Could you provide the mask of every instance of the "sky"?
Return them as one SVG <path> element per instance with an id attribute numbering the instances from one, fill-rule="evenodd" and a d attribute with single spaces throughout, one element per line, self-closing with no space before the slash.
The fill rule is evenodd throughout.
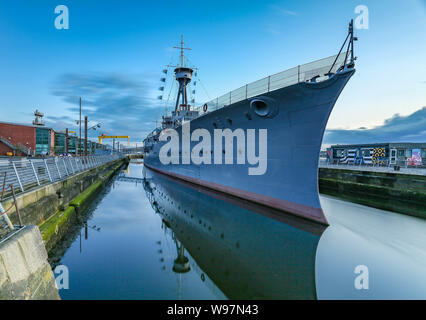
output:
<path id="1" fill-rule="evenodd" d="M 101 123 L 100 131 L 90 131 L 89 137 L 95 138 L 100 132 L 110 135 L 130 135 L 133 143 L 141 141 L 154 127 L 164 108 L 164 104 L 157 99 L 163 67 L 178 58 L 178 52 L 172 48 L 179 43 L 181 33 L 189 48 L 188 57 L 199 69 L 199 76 L 203 85 L 198 87 L 196 101 L 202 103 L 248 83 L 292 67 L 336 54 L 346 35 L 348 20 L 357 18 L 356 7 L 361 4 L 368 8 L 368 29 L 354 30 L 359 39 L 355 44 L 356 72 L 340 96 L 328 122 L 324 143 L 361 142 L 365 139 L 396 141 L 426 141 L 426 0 L 316 1 L 150 1 L 44 0 L 40 1 L 2 0 L 0 4 L 0 35 L 2 45 L 0 49 L 0 121 L 31 123 L 36 108 L 45 113 L 46 124 L 57 130 L 77 128 L 79 96 L 83 101 L 83 114 L 89 117 L 90 125 Z M 55 7 L 59 5 L 66 5 L 69 10 L 69 29 L 55 29 Z"/>

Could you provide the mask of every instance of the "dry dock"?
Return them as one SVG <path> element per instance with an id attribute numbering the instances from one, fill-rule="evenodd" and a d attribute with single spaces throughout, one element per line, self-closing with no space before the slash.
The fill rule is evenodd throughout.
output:
<path id="1" fill-rule="evenodd" d="M 391 168 L 348 166 L 333 166 L 329 165 L 319 167 L 319 185 L 321 193 L 336 196 L 354 202 L 378 208 L 423 218 L 426 218 L 426 169 L 418 168 L 401 168 L 400 171 L 395 171 Z"/>

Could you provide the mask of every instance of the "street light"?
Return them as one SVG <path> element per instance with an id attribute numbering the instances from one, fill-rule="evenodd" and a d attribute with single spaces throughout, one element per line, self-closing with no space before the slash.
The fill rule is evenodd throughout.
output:
<path id="1" fill-rule="evenodd" d="M 87 150 L 87 139 L 88 131 L 92 129 L 95 130 L 101 127 L 100 123 L 97 124 L 89 128 L 88 127 L 88 118 L 86 115 L 84 119 L 85 127 L 85 147 L 84 145 L 85 156 L 87 156 L 88 155 Z"/>
<path id="2" fill-rule="evenodd" d="M 101 124 L 99 123 L 87 129 L 89 130 L 94 129 L 92 130 L 96 130 L 101 127 Z"/>

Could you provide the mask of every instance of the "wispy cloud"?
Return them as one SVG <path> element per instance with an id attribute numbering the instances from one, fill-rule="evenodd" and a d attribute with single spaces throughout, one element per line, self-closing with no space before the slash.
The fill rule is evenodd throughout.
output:
<path id="1" fill-rule="evenodd" d="M 100 131 L 108 134 L 123 135 L 130 135 L 133 141 L 141 141 L 149 131 L 153 129 L 155 120 L 161 110 L 159 103 L 153 96 L 152 92 L 154 88 L 149 82 L 140 80 L 135 76 L 113 73 L 95 73 L 79 74 L 69 73 L 59 76 L 52 86 L 51 91 L 53 95 L 61 97 L 66 102 L 70 104 L 68 110 L 76 114 L 75 119 L 67 116 L 57 117 L 49 116 L 47 119 L 47 124 L 52 123 L 55 128 L 65 127 L 71 124 L 75 125 L 75 120 L 78 116 L 79 112 L 79 97 L 81 96 L 83 100 L 83 114 L 88 116 L 90 121 L 102 123 Z M 91 132 L 92 137 L 100 133 Z"/>
<path id="2" fill-rule="evenodd" d="M 277 5 L 272 5 L 271 8 L 277 13 L 281 15 L 289 16 L 287 15 L 293 16 L 297 16 L 298 14 L 296 12 L 289 10 L 285 8 L 283 8 Z"/>
<path id="3" fill-rule="evenodd" d="M 426 106 L 417 111 L 407 116 L 403 116 L 396 114 L 392 117 L 384 121 L 383 125 L 375 127 L 370 129 L 362 128 L 351 130 L 335 129 L 327 130 L 325 134 L 323 144 L 346 143 L 364 143 L 387 142 L 426 142 Z"/>
<path id="4" fill-rule="evenodd" d="M 274 28 L 267 28 L 266 30 L 267 32 L 272 34 L 275 35 L 280 35 L 281 33 L 278 29 Z"/>

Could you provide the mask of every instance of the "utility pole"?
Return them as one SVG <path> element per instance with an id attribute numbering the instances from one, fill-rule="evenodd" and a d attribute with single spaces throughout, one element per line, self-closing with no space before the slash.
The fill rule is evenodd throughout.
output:
<path id="1" fill-rule="evenodd" d="M 69 152 L 68 147 L 68 137 L 69 135 L 68 128 L 66 128 L 65 137 L 65 152 L 68 156 L 68 150 Z"/>
<path id="2" fill-rule="evenodd" d="M 84 128 L 85 132 L 84 133 L 85 137 L 84 148 L 84 153 L 86 157 L 88 155 L 87 150 L 87 143 L 88 127 L 88 118 L 86 115 L 84 120 L 85 124 L 85 130 Z"/>
<path id="3" fill-rule="evenodd" d="M 115 138 L 113 138 L 113 154 L 115 150 Z"/>
<path id="4" fill-rule="evenodd" d="M 79 126 L 79 147 L 78 145 L 79 151 L 79 156 L 81 156 L 81 150 L 82 152 L 81 147 L 81 112 L 82 100 L 80 96 L 80 111 Z"/>

